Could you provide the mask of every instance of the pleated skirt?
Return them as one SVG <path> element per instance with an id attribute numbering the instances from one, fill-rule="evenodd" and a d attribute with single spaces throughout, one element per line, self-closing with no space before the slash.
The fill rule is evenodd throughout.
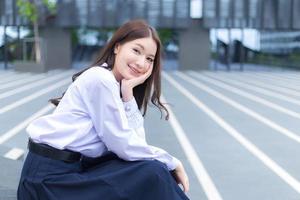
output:
<path id="1" fill-rule="evenodd" d="M 163 163 L 154 160 L 134 161 L 125 161 L 117 157 L 115 154 L 111 153 L 99 159 L 83 159 L 79 162 L 69 163 L 44 157 L 31 152 L 29 152 L 24 163 L 18 189 L 18 200 L 188 200 L 188 198 L 178 185 L 171 174 Z"/>

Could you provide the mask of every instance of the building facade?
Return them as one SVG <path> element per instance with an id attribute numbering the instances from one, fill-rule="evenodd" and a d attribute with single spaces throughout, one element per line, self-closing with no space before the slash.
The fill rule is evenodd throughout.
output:
<path id="1" fill-rule="evenodd" d="M 77 27 L 81 26 L 99 28 L 112 28 L 117 27 L 130 19 L 139 18 L 145 19 L 152 25 L 156 27 L 175 28 L 187 28 L 190 17 L 190 0 L 150 0 L 152 1 L 144 0 L 57 0 L 57 14 L 54 16 L 50 16 L 46 9 L 42 6 L 42 1 L 35 1 L 39 3 L 40 23 L 42 27 L 50 23 L 55 26 L 64 27 Z M 0 25 L 15 26 L 22 25 L 26 25 L 29 23 L 25 19 L 19 16 L 16 3 L 16 0 L 0 0 Z"/>
<path id="2" fill-rule="evenodd" d="M 299 52 L 300 48 L 300 31 L 278 31 L 280 32 L 261 31 L 260 36 L 260 51 L 264 53 L 277 54 L 287 54 L 295 52 Z"/>

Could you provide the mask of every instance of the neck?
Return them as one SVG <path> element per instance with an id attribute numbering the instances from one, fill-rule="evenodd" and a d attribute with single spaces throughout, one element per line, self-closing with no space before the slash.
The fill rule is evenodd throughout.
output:
<path id="1" fill-rule="evenodd" d="M 119 82 L 121 81 L 121 76 L 116 69 L 116 67 L 113 67 L 112 72 L 114 76 L 118 83 Z"/>

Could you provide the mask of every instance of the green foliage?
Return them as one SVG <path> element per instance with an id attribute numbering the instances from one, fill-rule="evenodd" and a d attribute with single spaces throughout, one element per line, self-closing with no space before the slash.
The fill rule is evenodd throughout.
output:
<path id="1" fill-rule="evenodd" d="M 300 65 L 300 53 L 296 52 L 291 53 L 287 54 L 283 54 L 279 55 L 265 53 L 259 52 L 261 53 L 257 53 L 253 58 L 254 59 L 249 59 L 247 60 L 251 63 L 268 65 L 276 67 L 277 66 L 282 67 L 295 68 L 299 69 Z"/>
<path id="2" fill-rule="evenodd" d="M 20 15 L 25 17 L 32 23 L 36 22 L 38 17 L 37 8 L 35 4 L 30 2 L 31 1 L 23 0 L 17 0 L 17 6 L 19 9 L 19 13 Z"/>
<path id="3" fill-rule="evenodd" d="M 289 56 L 289 59 L 294 62 L 298 62 L 299 64 L 300 60 L 300 53 L 295 52 L 293 53 Z"/>
<path id="4" fill-rule="evenodd" d="M 57 14 L 56 13 L 56 2 L 54 1 L 47 0 L 43 0 L 43 3 L 49 11 L 51 15 Z"/>
<path id="5" fill-rule="evenodd" d="M 74 29 L 71 29 L 71 40 L 73 45 L 77 45 L 79 41 L 79 39 L 76 29 L 72 28 Z"/>
<path id="6" fill-rule="evenodd" d="M 174 35 L 174 32 L 170 29 L 164 28 L 166 29 L 158 29 L 158 31 L 157 31 L 161 41 L 163 45 L 166 45 L 166 43 L 173 39 Z"/>
<path id="7" fill-rule="evenodd" d="M 32 23 L 33 23 L 37 22 L 38 18 L 38 10 L 37 6 L 34 2 L 27 0 L 17 0 L 17 5 L 19 12 L 20 15 L 26 18 Z M 55 1 L 47 0 L 42 0 L 43 5 L 48 9 L 51 15 L 57 14 L 56 13 L 56 5 Z"/>

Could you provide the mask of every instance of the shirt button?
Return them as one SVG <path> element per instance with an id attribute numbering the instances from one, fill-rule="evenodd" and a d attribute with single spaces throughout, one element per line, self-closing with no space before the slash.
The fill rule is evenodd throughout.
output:
<path id="1" fill-rule="evenodd" d="M 132 108 L 128 105 L 126 106 L 125 107 L 125 111 L 129 112 L 131 109 Z"/>

